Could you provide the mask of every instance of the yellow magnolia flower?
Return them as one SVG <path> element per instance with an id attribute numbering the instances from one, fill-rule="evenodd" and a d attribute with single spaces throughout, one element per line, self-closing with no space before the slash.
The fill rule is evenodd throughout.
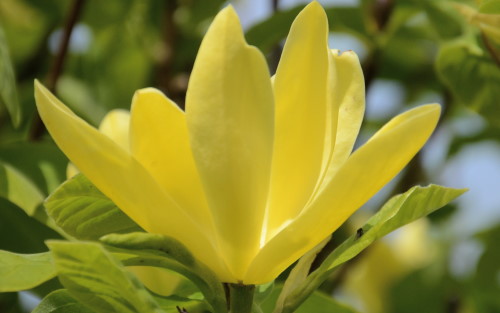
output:
<path id="1" fill-rule="evenodd" d="M 173 294 L 174 290 L 178 287 L 182 280 L 182 279 L 177 273 L 171 272 L 161 268 L 148 267 L 144 266 L 135 266 L 133 267 L 128 267 L 139 279 L 144 284 L 150 289 L 159 294 L 167 296 Z M 129 141 L 130 114 L 127 110 L 117 109 L 111 111 L 104 117 L 99 126 L 99 131 L 115 142 L 117 144 L 123 149 L 130 152 Z M 69 163 L 67 169 L 67 177 L 68 179 L 79 173 L 79 171 L 74 164 Z"/>
<path id="2" fill-rule="evenodd" d="M 159 91 L 150 88 L 137 91 L 132 102 L 130 129 L 130 151 L 124 149 L 79 118 L 37 82 L 35 94 L 39 112 L 54 140 L 74 164 L 106 195 L 148 232 L 175 237 L 189 248 L 196 257 L 212 269 L 222 281 L 255 284 L 269 282 L 296 260 L 335 230 L 357 209 L 398 173 L 423 145 L 436 125 L 440 110 L 438 105 L 424 105 L 397 116 L 376 133 L 366 144 L 351 154 L 364 111 L 364 81 L 357 56 L 350 51 L 341 54 L 328 48 L 328 28 L 326 15 L 318 2 L 312 2 L 298 15 L 291 28 L 276 75 L 272 81 L 262 52 L 246 43 L 237 15 L 231 6 L 226 7 L 215 18 L 202 43 L 190 78 L 186 100 L 186 112 L 182 111 Z"/>

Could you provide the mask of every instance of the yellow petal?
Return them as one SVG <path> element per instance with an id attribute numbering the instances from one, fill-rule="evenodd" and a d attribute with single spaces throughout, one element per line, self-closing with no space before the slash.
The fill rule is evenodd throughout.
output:
<path id="1" fill-rule="evenodd" d="M 258 250 L 261 230 L 268 191 L 269 177 L 273 140 L 273 96 L 268 69 L 263 55 L 256 48 L 246 44 L 238 18 L 233 8 L 228 6 L 218 14 L 202 42 L 190 79 L 186 100 L 186 115 L 193 154 L 203 185 L 209 206 L 213 214 L 216 227 L 220 234 L 222 250 L 228 261 L 228 265 L 237 277 L 242 277 L 248 264 Z"/>
<path id="2" fill-rule="evenodd" d="M 325 12 L 317 2 L 312 2 L 297 16 L 290 30 L 274 80 L 274 90 L 276 105 L 275 128 L 275 142 L 272 168 L 271 189 L 267 228 L 267 238 L 271 237 L 282 225 L 296 216 L 305 205 L 312 193 L 320 176 L 325 145 L 327 102 L 328 71 L 329 67 L 328 30 L 327 20 Z"/>
<path id="3" fill-rule="evenodd" d="M 77 167 L 73 164 L 72 163 L 68 163 L 66 170 L 66 179 L 69 179 L 75 176 L 80 172 Z"/>
<path id="4" fill-rule="evenodd" d="M 335 175 L 324 191 L 318 196 L 309 209 L 305 210 L 297 219 L 267 243 L 263 248 L 252 264 L 247 275 L 247 280 L 255 279 L 254 283 L 262 283 L 271 280 L 302 255 L 312 248 L 336 229 L 356 210 L 397 174 L 419 150 L 429 137 L 436 125 L 439 117 L 440 109 L 438 104 L 421 106 L 401 114 L 393 119 L 380 130 L 362 147 L 353 153 Z"/>
<path id="5" fill-rule="evenodd" d="M 331 82 L 329 85 L 328 95 L 332 95 L 329 101 L 330 111 L 328 115 L 335 121 L 331 121 L 330 132 L 326 133 L 331 137 L 327 137 L 326 143 L 332 149 L 325 149 L 325 154 L 323 176 L 318 182 L 314 195 L 310 198 L 310 202 L 316 198 L 328 184 L 336 172 L 344 163 L 351 153 L 361 125 L 363 117 L 365 105 L 365 86 L 362 69 L 357 55 L 352 51 L 347 51 L 340 54 L 335 49 L 332 53 L 332 63 L 330 67 Z"/>
<path id="6" fill-rule="evenodd" d="M 176 104 L 169 99 L 159 90 L 152 88 L 146 88 L 136 92 L 132 102 L 130 129 L 130 137 L 131 153 L 172 197 L 192 218 L 204 230 L 205 234 L 211 238 L 215 238 L 215 234 L 212 217 L 209 211 L 192 155 L 189 143 L 189 137 L 184 112 L 178 108 Z"/>
<path id="7" fill-rule="evenodd" d="M 99 126 L 99 131 L 107 136 L 125 150 L 129 150 L 129 136 L 130 114 L 127 110 L 120 109 L 116 109 L 109 112 L 104 118 L 101 122 Z"/>
<path id="8" fill-rule="evenodd" d="M 226 279 L 230 278 L 221 265 L 212 244 L 198 226 L 162 189 L 143 167 L 132 157 L 109 138 L 79 118 L 38 82 L 35 82 L 35 95 L 38 111 L 52 137 L 60 148 L 68 157 L 97 187 L 120 207 L 131 218 L 147 231 L 175 237 L 190 249 L 194 255 L 216 271 L 221 279 Z"/>

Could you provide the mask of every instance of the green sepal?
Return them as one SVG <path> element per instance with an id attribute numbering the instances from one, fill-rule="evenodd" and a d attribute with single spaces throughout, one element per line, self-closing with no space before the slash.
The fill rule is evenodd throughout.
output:
<path id="1" fill-rule="evenodd" d="M 107 251 L 99 243 L 89 242 L 48 241 L 47 244 L 52 252 L 55 266 L 60 281 L 72 297 L 98 313 L 140 313 L 145 312 L 164 313 L 146 288 L 130 273 L 124 268 L 120 262 Z"/>
<path id="2" fill-rule="evenodd" d="M 112 234 L 104 236 L 100 239 L 115 256 L 126 266 L 151 266 L 169 269 L 182 275 L 191 281 L 197 286 L 204 296 L 206 301 L 210 304 L 214 312 L 226 312 L 227 308 L 224 289 L 214 273 L 207 267 L 196 260 L 185 246 L 175 239 L 158 234 L 140 233 L 120 234 Z"/>

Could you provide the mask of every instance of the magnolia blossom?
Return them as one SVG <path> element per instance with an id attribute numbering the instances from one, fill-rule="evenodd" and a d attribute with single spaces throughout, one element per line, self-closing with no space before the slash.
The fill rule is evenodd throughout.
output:
<path id="1" fill-rule="evenodd" d="M 188 247 L 195 257 L 212 269 L 223 282 L 258 284 L 271 281 L 291 264 L 333 232 L 356 210 L 397 174 L 425 143 L 435 127 L 440 113 L 439 104 L 424 105 L 401 114 L 386 124 L 364 145 L 352 153 L 364 111 L 364 80 L 357 56 L 352 51 L 342 52 L 328 49 L 328 27 L 325 12 L 317 2 L 311 2 L 297 17 L 290 30 L 276 74 L 272 80 L 264 57 L 258 49 L 246 43 L 237 15 L 230 5 L 216 16 L 201 45 L 189 82 L 184 112 L 158 90 L 150 88 L 137 91 L 132 101 L 128 149 L 123 148 L 75 115 L 38 82 L 35 94 L 40 115 L 56 143 L 75 165 L 105 194 L 146 231 L 174 237 Z"/>

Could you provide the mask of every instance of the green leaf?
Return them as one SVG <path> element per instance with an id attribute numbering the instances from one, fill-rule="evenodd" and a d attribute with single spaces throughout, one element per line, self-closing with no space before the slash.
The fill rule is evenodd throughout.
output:
<path id="1" fill-rule="evenodd" d="M 103 194 L 83 175 L 80 174 L 65 182 L 52 194 L 47 198 L 44 204 L 47 210 L 48 215 L 53 218 L 56 224 L 67 233 L 79 239 L 92 240 L 96 240 L 102 236 L 111 233 L 124 233 L 136 231 L 141 231 L 141 228 L 126 215 L 108 198 Z"/>
<path id="2" fill-rule="evenodd" d="M 48 251 L 44 241 L 47 239 L 57 239 L 62 237 L 54 231 L 33 218 L 28 216 L 24 211 L 12 203 L 0 197 L 0 249 L 6 250 L 18 253 L 36 253 Z"/>
<path id="3" fill-rule="evenodd" d="M 498 43 L 500 43 L 500 15 L 498 11 L 500 6 L 498 2 L 489 2 L 486 4 L 481 6 L 481 11 L 478 11 L 470 6 L 458 3 L 453 3 L 454 7 L 464 16 L 467 22 L 471 25 L 477 26 L 485 34 L 490 37 Z"/>
<path id="4" fill-rule="evenodd" d="M 199 263 L 183 245 L 175 239 L 158 234 L 140 233 L 132 233 L 123 235 L 113 234 L 102 237 L 100 240 L 106 244 L 109 251 L 113 252 L 115 256 L 119 258 L 122 263 L 127 266 L 152 266 L 165 268 L 177 272 L 192 281 L 199 289 L 203 294 L 206 300 L 212 307 L 215 312 L 226 312 L 226 306 L 225 293 L 215 274 L 203 264 Z"/>
<path id="5" fill-rule="evenodd" d="M 337 248 L 332 253 L 321 266 L 323 268 L 327 265 L 328 271 L 351 259 L 376 240 L 405 225 L 430 214 L 450 202 L 464 193 L 468 189 L 457 189 L 434 185 L 430 185 L 426 187 L 416 186 L 404 193 L 396 196 L 387 201 L 378 213 L 371 217 L 358 233 L 352 236 Z"/>
<path id="6" fill-rule="evenodd" d="M 40 303 L 31 313 L 65 313 L 69 312 L 74 313 L 96 313 L 92 310 L 80 303 L 71 296 L 68 291 L 64 289 L 60 289 L 53 292 L 46 296 Z"/>
<path id="7" fill-rule="evenodd" d="M 488 1 L 482 1 L 484 2 L 480 5 L 479 10 L 480 13 L 491 14 L 500 14 L 500 0 L 490 0 Z"/>
<path id="8" fill-rule="evenodd" d="M 98 313 L 124 313 L 163 312 L 153 298 L 135 277 L 125 270 L 123 266 L 98 243 L 85 242 L 48 241 L 48 245 L 53 254 L 54 262 L 59 279 L 64 287 L 68 290 L 71 296 Z"/>
<path id="9" fill-rule="evenodd" d="M 5 36 L 2 28 L 0 26 L 0 105 L 4 105 L 9 113 L 13 124 L 17 129 L 21 122 L 21 108 L 19 104 L 16 86 L 16 82 L 13 68 Z"/>
<path id="10" fill-rule="evenodd" d="M 462 25 L 459 20 L 455 11 L 450 8 L 448 3 L 442 1 L 428 0 L 418 2 L 424 9 L 434 29 L 439 35 L 443 39 L 451 39 L 459 36 L 463 33 Z"/>
<path id="11" fill-rule="evenodd" d="M 329 277 L 330 273 L 340 265 L 352 259 L 372 243 L 376 240 L 399 228 L 429 214 L 442 207 L 465 192 L 467 189 L 454 189 L 435 185 L 424 187 L 416 186 L 404 193 L 393 197 L 382 207 L 382 209 L 369 219 L 365 225 L 354 235 L 349 238 L 333 251 L 317 269 L 300 285 L 296 287 L 284 301 L 283 312 L 292 312 L 297 307 Z"/>
<path id="12" fill-rule="evenodd" d="M 310 271 L 312 263 L 313 263 L 317 255 L 323 248 L 328 242 L 332 238 L 329 236 L 315 247 L 300 258 L 296 265 L 293 268 L 287 278 L 283 286 L 282 291 L 276 303 L 275 311 L 280 313 L 283 309 L 284 304 L 290 293 L 294 291 L 296 287 L 303 283 L 306 279 Z"/>
<path id="13" fill-rule="evenodd" d="M 298 313 L 333 313 L 331 312 L 340 313 L 356 313 L 356 311 L 338 302 L 334 299 L 323 293 L 318 291 L 316 291 L 306 300 L 293 312 Z M 266 313 L 277 312 L 275 308 L 273 312 L 274 305 L 282 290 L 282 286 L 277 286 L 272 292 L 271 294 L 262 305 L 262 311 Z"/>
<path id="14" fill-rule="evenodd" d="M 7 164 L 0 162 L 0 196 L 15 204 L 24 210 L 28 215 L 33 216 L 38 205 L 43 201 L 44 197 L 38 188 L 27 178 L 21 173 Z"/>
<path id="15" fill-rule="evenodd" d="M 0 292 L 8 292 L 26 290 L 33 288 L 55 277 L 55 271 L 50 253 L 28 254 L 17 254 L 6 251 L 0 250 Z"/>
<path id="16" fill-rule="evenodd" d="M 31 180 L 44 195 L 47 195 L 57 188 L 66 178 L 66 169 L 68 161 L 64 155 L 56 146 L 53 142 L 39 142 L 35 143 L 17 142 L 16 143 L 2 144 L 0 147 L 0 160 L 11 165 Z"/>
<path id="17" fill-rule="evenodd" d="M 0 308 L 2 313 L 25 313 L 21 308 L 19 299 L 18 294 L 19 293 L 13 292 L 11 293 L 0 293 Z"/>
<path id="18" fill-rule="evenodd" d="M 500 97 L 500 67 L 495 64 L 487 53 L 472 44 L 465 41 L 455 41 L 445 45 L 441 48 L 436 61 L 437 70 L 441 79 L 449 88 L 455 97 L 463 104 L 482 115 L 496 126 L 500 126 L 500 116 L 498 112 L 500 105 L 498 101 Z"/>

